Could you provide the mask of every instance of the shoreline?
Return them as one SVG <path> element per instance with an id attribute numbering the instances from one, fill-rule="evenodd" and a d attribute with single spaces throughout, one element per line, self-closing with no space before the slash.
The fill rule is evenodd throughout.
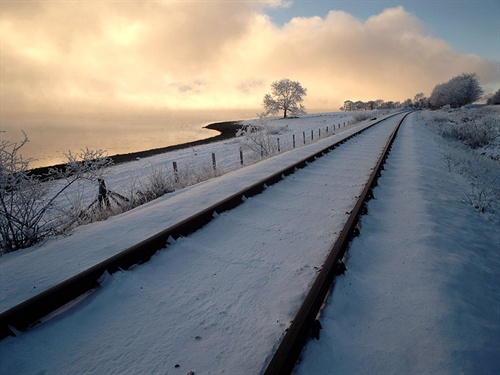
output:
<path id="1" fill-rule="evenodd" d="M 204 139 L 152 149 L 122 154 L 118 154 L 109 156 L 114 165 L 136 160 L 138 158 L 144 158 L 181 149 L 217 142 L 235 137 L 237 132 L 242 126 L 241 124 L 242 120 L 228 121 L 212 123 L 202 127 L 204 128 L 217 131 L 221 134 Z M 62 170 L 67 164 L 65 163 L 42 167 L 30 169 L 30 173 L 36 176 L 49 176 L 51 168 L 52 169 Z"/>

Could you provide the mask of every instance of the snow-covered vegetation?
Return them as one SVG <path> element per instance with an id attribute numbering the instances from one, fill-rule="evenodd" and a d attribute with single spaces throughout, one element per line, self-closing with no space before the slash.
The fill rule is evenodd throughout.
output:
<path id="1" fill-rule="evenodd" d="M 483 90 L 479 84 L 477 75 L 464 73 L 451 79 L 448 82 L 436 85 L 429 99 L 429 104 L 431 108 L 441 108 L 448 105 L 453 108 L 458 108 L 475 102 L 480 99 L 483 92 Z"/>
<path id="2" fill-rule="evenodd" d="M 481 99 L 481 95 L 483 94 L 483 90 L 479 83 L 478 78 L 476 74 L 465 73 L 454 77 L 447 82 L 436 85 L 428 99 L 424 93 L 417 93 L 413 99 L 408 98 L 402 102 L 398 101 L 385 101 L 380 99 L 367 101 L 359 101 L 346 100 L 340 110 L 345 111 L 352 111 L 382 109 L 410 108 L 417 109 L 438 109 L 446 107 L 451 108 L 459 108 L 476 102 Z M 500 104 L 500 90 L 494 94 L 485 97 L 487 104 Z"/>
<path id="3" fill-rule="evenodd" d="M 464 107 L 457 109 L 444 109 L 436 111 L 425 111 L 420 114 L 426 125 L 442 137 L 443 154 L 447 163 L 448 172 L 457 171 L 465 176 L 469 182 L 471 188 L 463 193 L 462 199 L 477 208 L 480 212 L 492 215 L 498 212 L 500 199 L 500 108 L 496 106 L 484 106 L 469 108 Z"/>
<path id="4" fill-rule="evenodd" d="M 0 147 L 0 253 L 8 252 L 34 245 L 46 236 L 60 233 L 66 230 L 79 220 L 90 208 L 84 211 L 77 207 L 77 201 L 82 201 L 80 189 L 76 189 L 68 202 L 70 207 L 63 210 L 59 203 L 63 197 L 67 198 L 66 191 L 72 187 L 77 186 L 83 181 L 93 181 L 102 178 L 105 168 L 110 165 L 110 159 L 105 156 L 105 152 L 101 150 L 96 151 L 87 149 L 77 154 L 69 153 L 65 169 L 53 169 L 49 177 L 43 180 L 30 173 L 29 168 L 30 159 L 23 159 L 20 149 L 29 141 L 25 133 L 23 140 L 19 143 L 2 140 Z"/>
<path id="5" fill-rule="evenodd" d="M 283 80 L 273 82 L 271 86 L 271 94 L 265 94 L 263 102 L 266 116 L 268 114 L 275 114 L 282 110 L 283 112 L 283 118 L 285 118 L 289 115 L 293 116 L 297 116 L 305 113 L 305 107 L 300 103 L 303 101 L 303 97 L 307 95 L 307 89 L 303 88 L 299 82 L 288 79 L 281 79 Z"/>
<path id="6" fill-rule="evenodd" d="M 493 94 L 487 98 L 487 104 L 490 105 L 499 105 L 500 103 L 500 89 Z"/>

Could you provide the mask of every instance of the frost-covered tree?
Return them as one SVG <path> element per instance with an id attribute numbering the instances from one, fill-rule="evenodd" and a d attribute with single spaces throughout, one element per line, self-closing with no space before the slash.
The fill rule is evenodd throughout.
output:
<path id="1" fill-rule="evenodd" d="M 413 102 L 413 106 L 416 108 L 417 108 L 421 109 L 425 107 L 425 104 L 428 99 L 426 98 L 424 93 L 419 93 L 415 95 Z"/>
<path id="2" fill-rule="evenodd" d="M 409 98 L 407 99 L 402 103 L 402 107 L 405 108 L 409 108 L 413 106 L 413 101 Z"/>
<path id="3" fill-rule="evenodd" d="M 339 108 L 343 111 L 351 111 L 355 110 L 354 102 L 350 100 L 345 100 L 344 103 L 343 107 Z"/>
<path id="4" fill-rule="evenodd" d="M 24 159 L 19 151 L 28 142 L 28 138 L 24 132 L 24 139 L 18 143 L 3 139 L 0 144 L 0 253 L 5 253 L 30 246 L 38 242 L 48 235 L 56 233 L 62 224 L 59 213 L 63 210 L 58 206 L 58 200 L 69 187 L 82 180 L 88 180 L 93 181 L 102 176 L 102 169 L 110 164 L 111 160 L 104 155 L 104 151 L 93 151 L 88 149 L 77 155 L 69 153 L 68 162 L 64 170 L 51 170 L 50 176 L 45 176 L 44 181 L 33 175 L 29 169 L 29 164 L 33 159 Z"/>
<path id="5" fill-rule="evenodd" d="M 307 89 L 303 88 L 299 82 L 288 79 L 281 79 L 283 80 L 273 82 L 271 86 L 271 94 L 266 94 L 263 101 L 263 105 L 266 113 L 275 114 L 282 110 L 283 112 L 283 118 L 286 118 L 290 114 L 294 116 L 305 113 L 305 107 L 300 103 L 303 101 L 303 97 L 307 95 Z"/>
<path id="6" fill-rule="evenodd" d="M 500 104 L 500 89 L 499 89 L 487 100 L 487 104 L 492 105 L 496 105 Z"/>
<path id="7" fill-rule="evenodd" d="M 436 85 L 429 99 L 431 107 L 436 108 L 441 108 L 446 105 L 456 108 L 472 103 L 480 99 L 483 91 L 478 81 L 477 75 L 474 73 L 470 74 L 464 73 L 455 77 L 454 77 L 448 82 Z"/>

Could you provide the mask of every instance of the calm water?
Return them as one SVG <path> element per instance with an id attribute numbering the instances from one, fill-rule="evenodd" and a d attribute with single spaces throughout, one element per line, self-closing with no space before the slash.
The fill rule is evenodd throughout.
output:
<path id="1" fill-rule="evenodd" d="M 30 163 L 30 167 L 48 166 L 65 162 L 69 150 L 76 153 L 85 148 L 106 150 L 109 155 L 119 154 L 152 149 L 206 138 L 219 134 L 215 131 L 202 128 L 214 122 L 254 118 L 256 111 L 250 110 L 210 110 L 204 111 L 171 112 L 136 114 L 101 114 L 65 115 L 10 117 L 2 116 L 0 129 L 7 133 L 0 133 L 0 137 L 13 141 L 18 142 L 23 138 L 21 130 L 25 131 L 30 141 L 21 149 L 21 153 L 24 158 L 33 158 L 38 159 Z"/>

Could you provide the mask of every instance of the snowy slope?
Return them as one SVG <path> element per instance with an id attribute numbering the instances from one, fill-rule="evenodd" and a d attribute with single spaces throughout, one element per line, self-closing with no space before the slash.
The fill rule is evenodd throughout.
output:
<path id="1" fill-rule="evenodd" d="M 233 210 L 222 214 L 198 232 L 169 245 L 166 251 L 161 251 L 146 264 L 108 277 L 104 286 L 70 311 L 27 332 L 0 342 L 0 360 L 2 373 L 107 373 L 163 373 L 184 374 L 191 370 L 197 373 L 259 373 L 293 317 L 324 259 L 336 233 L 341 229 L 367 178 L 396 123 L 396 119 L 371 129 L 299 171 Z M 246 178 L 255 178 L 258 171 L 269 171 L 307 151 L 304 147 L 289 154 L 229 174 L 142 208 L 151 214 L 156 210 L 166 212 L 171 207 L 183 208 L 183 204 L 173 205 L 178 199 L 182 204 L 195 199 L 190 206 L 197 207 L 210 197 L 209 192 L 226 190 L 226 185 L 238 184 Z M 310 146 L 319 148 L 331 138 Z M 129 220 L 130 228 L 138 221 Z M 148 220 L 141 225 L 151 225 Z M 210 184 L 216 184 L 205 191 Z"/>
<path id="2" fill-rule="evenodd" d="M 367 216 L 363 217 L 361 235 L 352 242 L 347 258 L 347 273 L 336 280 L 334 291 L 320 320 L 323 327 L 319 341 L 310 341 L 294 374 L 498 374 L 500 367 L 500 239 L 498 220 L 480 216 L 471 206 L 460 202 L 469 185 L 461 175 L 447 171 L 445 159 L 434 136 L 418 122 L 417 115 L 413 114 L 401 129 L 390 154 L 387 165 L 374 192 L 376 199 L 369 203 Z"/>

